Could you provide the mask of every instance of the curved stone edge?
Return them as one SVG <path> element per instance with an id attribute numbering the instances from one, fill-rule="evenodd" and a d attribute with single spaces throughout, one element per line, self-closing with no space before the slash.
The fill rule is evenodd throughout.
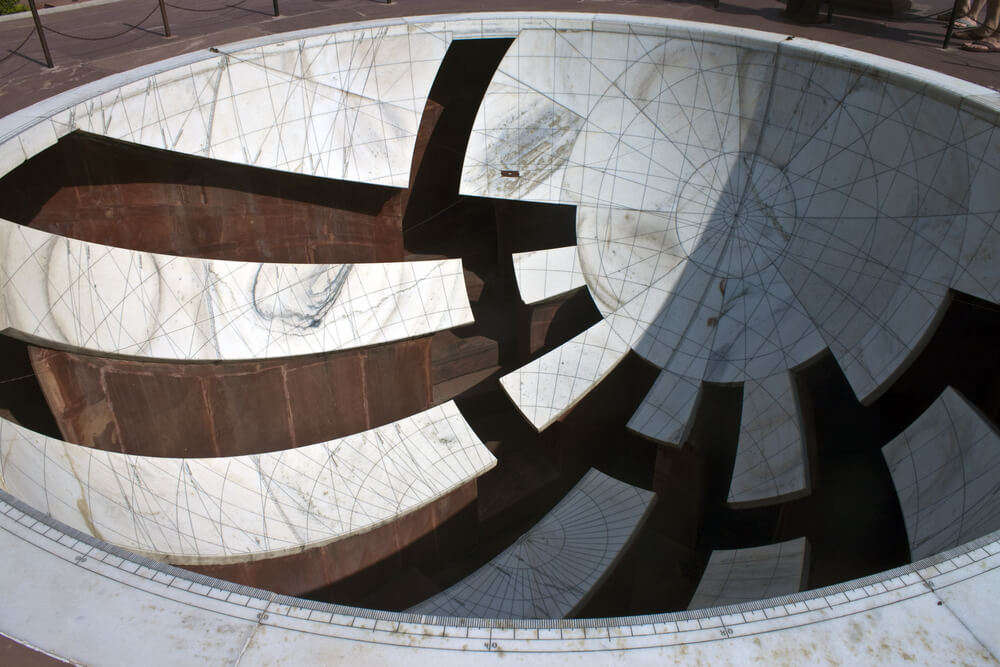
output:
<path id="1" fill-rule="evenodd" d="M 831 62 L 841 62 L 851 66 L 865 65 L 879 70 L 904 83 L 922 88 L 929 84 L 937 91 L 986 117 L 1000 119 L 1000 92 L 931 70 L 863 52 L 785 34 L 673 19 L 600 13 L 554 12 L 476 12 L 472 13 L 450 13 L 377 20 L 368 20 L 273 34 L 217 46 L 217 51 L 234 52 L 327 34 L 403 25 L 431 29 L 437 24 L 451 31 L 453 39 L 514 37 L 524 26 L 550 28 L 562 25 L 579 29 L 582 24 L 598 24 L 603 29 L 623 31 L 642 26 L 679 35 L 693 31 L 719 42 L 758 48 L 799 50 Z M 217 58 L 218 54 L 202 49 L 114 74 L 82 85 L 0 118 L 0 147 L 13 139 L 15 143 L 0 152 L 0 176 L 55 142 L 59 138 L 45 120 L 78 104 L 120 87 L 169 70 Z"/>
<path id="2" fill-rule="evenodd" d="M 663 658 L 698 657 L 727 665 L 754 655 L 766 659 L 805 642 L 844 660 L 863 658 L 865 646 L 922 647 L 921 659 L 948 658 L 960 649 L 981 662 L 999 653 L 1000 620 L 988 613 L 1000 588 L 1000 532 L 913 564 L 842 584 L 777 598 L 711 609 L 633 617 L 554 620 L 495 620 L 442 618 L 347 607 L 288 597 L 203 576 L 133 554 L 64 526 L 0 490 L 0 545 L 8 559 L 0 572 L 0 587 L 9 603 L 0 608 L 0 632 L 64 658 L 94 663 L 113 655 L 116 660 L 144 658 L 151 664 L 176 664 L 180 649 L 223 660 L 243 656 L 249 664 L 293 657 L 307 661 L 349 656 L 356 664 L 375 664 L 388 658 L 431 656 L 440 664 L 466 664 L 471 657 L 486 661 L 514 653 L 550 665 L 555 652 L 571 651 L 576 661 L 605 664 L 609 657 L 653 655 Z"/>
<path id="3" fill-rule="evenodd" d="M 452 401 L 407 418 L 354 435 L 314 445 L 256 455 L 195 459 L 144 457 L 96 450 L 43 436 L 0 419 L 0 486 L 80 530 L 151 557 L 179 564 L 219 564 L 254 561 L 299 552 L 370 531 L 417 510 L 485 473 L 498 462 L 475 434 Z"/>

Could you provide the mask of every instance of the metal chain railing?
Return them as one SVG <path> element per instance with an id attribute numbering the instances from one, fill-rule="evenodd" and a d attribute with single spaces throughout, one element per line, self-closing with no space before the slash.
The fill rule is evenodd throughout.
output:
<path id="1" fill-rule="evenodd" d="M 126 29 L 105 35 L 89 35 L 75 34 L 44 26 L 36 9 L 36 0 L 0 0 L 0 15 L 22 12 L 30 12 L 36 26 L 14 49 L 7 49 L 7 55 L 0 57 L 0 63 L 15 55 L 29 40 L 34 34 L 38 36 L 48 67 L 54 66 L 45 36 L 46 31 L 70 39 L 89 41 L 101 41 L 120 37 L 133 30 L 139 29 L 159 10 L 163 26 L 163 35 L 170 38 L 171 32 L 166 9 L 170 7 L 177 10 L 196 12 L 212 12 L 238 8 L 249 0 L 235 0 L 221 6 L 197 8 L 170 3 L 163 0 L 156 0 L 148 14 L 136 23 L 126 23 Z M 279 16 L 278 0 L 272 0 L 273 16 Z"/>
<path id="2" fill-rule="evenodd" d="M 112 34 L 93 36 L 78 35 L 61 31 L 51 27 L 45 27 L 44 30 L 67 38 L 88 41 L 99 41 L 116 38 L 138 28 L 143 24 L 159 10 L 159 5 L 154 3 L 153 7 L 145 17 L 133 24 L 128 24 L 127 28 Z"/>

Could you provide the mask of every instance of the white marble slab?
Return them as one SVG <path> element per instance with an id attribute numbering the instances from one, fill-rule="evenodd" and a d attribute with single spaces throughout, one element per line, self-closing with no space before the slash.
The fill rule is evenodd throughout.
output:
<path id="1" fill-rule="evenodd" d="M 733 505 L 758 505 L 778 502 L 790 496 L 809 492 L 809 475 L 805 441 L 796 391 L 790 373 L 784 372 L 759 380 L 748 380 L 743 385 L 741 425 L 727 502 Z"/>
<path id="2" fill-rule="evenodd" d="M 684 444 L 689 433 L 698 404 L 700 384 L 683 376 L 664 370 L 660 374 L 647 394 L 628 422 L 627 428 L 641 435 L 665 444 L 680 446 Z"/>
<path id="3" fill-rule="evenodd" d="M 585 280 L 580 266 L 576 246 L 564 247 L 512 254 L 515 277 L 522 301 L 527 304 L 537 303 L 585 286 Z"/>
<path id="4" fill-rule="evenodd" d="M 918 560 L 1000 529 L 1000 437 L 993 426 L 967 399 L 949 386 L 928 409 L 882 450 L 897 491 L 907 531 L 912 559 Z"/>
<path id="5" fill-rule="evenodd" d="M 555 349 L 501 378 L 500 383 L 523 416 L 540 432 L 568 412 L 623 360 L 628 350 L 627 346 L 615 333 L 606 320 L 602 320 Z"/>
<path id="6" fill-rule="evenodd" d="M 777 597 L 797 592 L 805 585 L 808 569 L 808 543 L 805 537 L 788 541 L 751 548 L 713 551 L 702 577 L 687 609 L 699 609 Z"/>
<path id="7" fill-rule="evenodd" d="M 344 438 L 298 448 L 256 455 L 197 459 L 144 457 L 97 450 L 49 438 L 0 419 L 0 484 L 6 490 L 62 522 L 113 544 L 169 562 L 198 564 L 248 561 L 292 553 L 367 531 L 412 512 L 483 474 L 497 462 L 451 402 L 387 425 Z"/>
<path id="8" fill-rule="evenodd" d="M 460 260 L 334 265 L 276 264 L 199 259 L 148 253 L 82 242 L 0 220 L 0 323 L 7 333 L 44 344 L 119 355 L 164 359 L 205 360 L 272 358 L 344 349 L 404 339 L 473 322 Z"/>
<path id="9" fill-rule="evenodd" d="M 434 77 L 451 40 L 451 33 L 399 25 L 333 32 L 232 50 L 224 48 L 216 55 L 156 73 L 105 92 L 50 117 L 51 133 L 58 137 L 77 129 L 134 143 L 253 166 L 338 179 L 407 187 L 417 129 Z M 40 148 L 32 144 L 29 156 Z"/>
<path id="10" fill-rule="evenodd" d="M 655 500 L 655 493 L 627 484 L 591 468 L 549 513 L 505 550 L 481 568 L 454 585 L 410 609 L 410 613 L 475 618 L 569 618 L 584 605 L 611 571 L 644 521 Z"/>

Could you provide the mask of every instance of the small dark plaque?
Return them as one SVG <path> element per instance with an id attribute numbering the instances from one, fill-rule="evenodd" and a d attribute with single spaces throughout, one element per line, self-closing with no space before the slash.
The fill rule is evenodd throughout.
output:
<path id="1" fill-rule="evenodd" d="M 513 178 L 519 177 L 519 171 L 515 170 L 501 170 L 500 174 L 503 177 L 515 177 Z"/>

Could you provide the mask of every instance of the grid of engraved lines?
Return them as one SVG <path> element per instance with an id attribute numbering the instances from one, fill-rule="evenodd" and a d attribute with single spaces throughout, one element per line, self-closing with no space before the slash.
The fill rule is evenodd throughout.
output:
<path id="1" fill-rule="evenodd" d="M 801 586 L 807 553 L 807 543 L 804 537 L 790 541 L 758 547 L 743 549 L 713 551 L 702 577 L 689 605 L 689 609 L 697 609 L 728 605 L 780 596 L 797 592 Z"/>
<path id="2" fill-rule="evenodd" d="M 409 610 L 416 614 L 480 618 L 564 618 L 584 602 L 639 527 L 655 497 L 653 493 L 630 485 L 591 469 L 569 493 L 540 521 L 511 546 L 484 566 L 458 583 Z"/>
<path id="3" fill-rule="evenodd" d="M 151 553 L 194 557 L 213 557 L 279 551 L 346 536 L 395 518 L 475 478 L 496 464 L 452 402 L 391 424 L 330 442 L 259 455 L 200 459 L 177 459 L 132 456 L 63 443 L 0 419 L 0 477 L 7 490 L 71 525 L 89 528 L 111 543 Z M 84 490 L 90 515 L 79 518 L 80 487 L 75 474 L 86 470 L 88 485 Z"/>
<path id="4" fill-rule="evenodd" d="M 785 151 L 781 163 L 791 162 L 784 172 L 795 187 L 777 189 L 770 205 L 796 211 L 797 225 L 811 228 L 798 251 L 794 246 L 781 248 L 782 262 L 793 263 L 821 278 L 829 294 L 827 302 L 809 310 L 815 314 L 828 312 L 837 302 L 848 301 L 863 309 L 864 285 L 869 280 L 919 292 L 928 282 L 922 273 L 930 263 L 871 256 L 869 245 L 874 233 L 858 239 L 837 238 L 832 221 L 846 217 L 869 225 L 912 226 L 910 217 L 893 217 L 877 208 L 897 172 L 901 179 L 916 179 L 917 212 L 933 199 L 935 212 L 931 218 L 967 212 L 966 204 L 943 190 L 929 172 L 914 168 L 917 154 L 923 162 L 952 150 L 956 144 L 969 146 L 969 164 L 980 162 L 971 149 L 993 130 L 989 126 L 965 136 L 961 123 L 944 122 L 936 130 L 945 137 L 931 137 L 934 150 L 918 143 L 928 138 L 928 128 L 915 122 L 924 98 L 922 92 L 897 90 L 891 83 L 872 80 L 871 84 L 883 87 L 883 95 L 859 95 L 843 102 L 844 94 L 808 80 L 801 71 L 780 68 L 775 71 L 761 66 L 749 70 L 759 83 L 774 88 L 773 97 L 791 97 L 830 107 L 822 114 L 792 114 L 778 126 L 768 117 L 763 132 L 769 136 L 767 144 Z M 686 169 L 697 169 L 692 156 L 722 149 L 696 134 L 698 117 L 711 116 L 713 132 L 740 134 L 740 123 L 764 122 L 762 118 L 741 117 L 726 105 L 684 108 L 673 89 L 682 90 L 685 79 L 661 82 L 661 89 L 639 110 L 629 110 L 640 102 L 630 100 L 610 78 L 595 77 L 632 117 L 657 118 L 652 106 L 669 99 L 688 121 L 680 133 L 669 133 L 656 122 L 651 123 L 655 136 L 605 130 L 589 117 L 577 140 L 585 143 L 591 134 L 597 144 L 614 144 L 617 148 L 600 154 L 600 162 L 574 161 L 564 154 L 553 155 L 553 164 L 563 164 L 569 169 L 593 170 L 614 179 L 614 187 L 576 189 L 564 178 L 561 192 L 531 191 L 551 175 L 547 170 L 534 169 L 538 180 L 531 182 L 532 165 L 487 164 L 489 171 L 522 167 L 522 192 L 529 199 L 556 200 L 572 203 L 594 201 L 600 206 L 618 206 L 616 190 L 622 185 L 631 185 L 642 192 L 633 199 L 647 202 L 667 199 L 680 188 L 684 175 L 669 164 L 656 162 L 655 142 L 669 143 L 685 159 Z M 728 76 L 730 89 L 720 92 L 721 102 L 729 102 L 747 80 L 733 49 L 733 62 L 708 73 L 693 66 L 688 77 L 705 86 L 720 86 L 719 81 Z M 904 157 L 895 163 L 872 153 L 872 137 L 888 121 L 908 124 L 910 130 L 898 152 Z M 506 118 L 500 110 L 509 94 L 498 93 L 484 98 L 484 118 Z M 713 177 L 715 192 L 707 198 L 719 198 L 727 209 L 733 196 L 723 191 L 729 179 L 720 174 Z M 630 171 L 625 158 L 633 154 L 652 155 L 647 172 Z M 777 292 L 757 302 L 757 308 L 783 309 L 789 296 Z M 480 130 L 489 141 L 511 135 L 508 128 L 497 126 Z M 794 158 L 810 152 L 823 156 L 797 172 Z M 554 72 L 572 66 L 559 61 L 588 58 L 577 49 L 573 58 L 552 57 Z M 824 169 L 825 165 L 849 163 L 854 169 L 835 174 Z M 751 260 L 755 252 L 769 255 L 779 249 L 765 246 L 750 250 L 743 259 Z M 832 128 L 850 128 L 849 138 L 838 144 Z M 538 91 L 559 108 L 561 91 Z M 530 138 L 544 128 L 518 127 L 518 133 Z M 765 327 L 755 333 L 774 342 L 776 332 Z M 777 183 L 778 170 L 773 169 L 762 189 Z M 517 66 L 509 66 L 501 71 L 517 81 Z M 691 38 L 694 49 L 705 49 L 708 43 Z M 577 91 L 573 96 L 601 97 L 592 91 Z M 817 267 L 816 256 L 823 254 L 823 263 L 836 265 Z M 857 203 L 870 212 L 859 219 Z M 855 72 L 842 75 L 859 79 L 867 74 Z M 824 277 L 829 274 L 842 274 L 842 281 Z M 685 63 L 670 63 L 672 71 L 684 67 Z M 743 148 L 750 151 L 762 148 L 760 143 Z M 772 284 L 764 282 L 759 286 L 767 293 Z M 741 261 L 737 256 L 731 258 L 735 270 Z M 880 318 L 889 321 L 895 313 L 887 312 Z M 746 234 L 739 233 L 740 244 L 746 244 Z M 896 307 L 905 307 L 907 301 L 899 298 Z M 642 61 L 626 60 L 626 68 Z M 484 154 L 486 160 L 496 159 L 499 155 Z M 761 155 L 761 164 L 768 164 L 767 155 Z M 944 283 L 935 285 L 932 290 L 948 287 Z M 600 106 L 592 100 L 589 109 Z M 655 169 L 659 178 L 649 178 Z M 673 182 L 674 188 L 659 185 Z M 530 86 L 520 81 L 523 91 Z M 565 39 L 558 30 L 556 39 Z M 601 70 L 594 64 L 591 72 Z M 870 185 L 874 194 L 865 191 Z"/>
<path id="5" fill-rule="evenodd" d="M 328 34 L 321 40 L 303 40 L 294 46 L 296 55 L 291 73 L 266 64 L 273 59 L 273 46 L 227 54 L 228 64 L 246 65 L 263 71 L 269 99 L 276 112 L 273 125 L 262 134 L 256 129 L 250 137 L 244 132 L 238 137 L 245 159 L 256 164 L 264 146 L 273 135 L 279 137 L 275 167 L 316 174 L 349 173 L 349 165 L 356 160 L 355 151 L 366 162 L 381 156 L 386 162 L 381 172 L 386 182 L 395 182 L 408 177 L 408 159 L 393 165 L 393 152 L 386 141 L 391 138 L 415 138 L 415 123 L 424 101 L 413 87 L 413 64 L 428 64 L 436 71 L 441 55 L 435 51 L 425 58 L 416 58 L 409 33 L 380 28 L 348 33 L 350 49 L 341 48 L 346 37 L 341 33 Z M 288 138 L 304 141 L 297 126 L 300 119 L 306 124 L 305 147 L 291 151 L 283 145 L 282 126 L 289 125 Z M 381 131 L 373 141 L 363 142 L 364 136 L 352 131 L 362 120 Z M 340 55 L 331 72 L 315 73 L 325 52 Z M 441 35 L 420 30 L 419 36 L 437 39 L 443 51 L 448 41 Z M 341 153 L 343 164 L 339 170 L 322 165 Z M 297 108 L 292 99 L 300 96 L 318 111 Z M 385 112 L 393 108 L 412 125 L 394 123 L 394 114 Z M 239 94 L 230 98 L 239 121 Z M 331 107 L 335 109 L 333 122 L 323 122 Z M 366 91 L 374 85 L 372 98 L 352 92 Z M 370 161 L 352 168 L 372 170 Z M 323 83 L 324 79 L 338 81 L 337 87 Z M 237 89 L 227 68 L 231 90 Z M 214 103 L 220 103 L 216 92 L 209 96 Z M 308 78 L 298 72 L 310 72 Z"/>
<path id="6" fill-rule="evenodd" d="M 992 424 L 983 417 L 953 388 L 948 387 L 930 408 L 899 436 L 883 448 L 883 454 L 890 470 L 904 516 L 913 560 L 930 556 L 1000 528 L 1000 438 Z"/>
<path id="7" fill-rule="evenodd" d="M 76 317 L 73 339 L 61 342 L 112 352 L 135 353 L 156 342 L 169 358 L 203 358 L 208 350 L 222 358 L 251 357 L 326 350 L 404 338 L 433 329 L 464 323 L 469 316 L 465 301 L 453 304 L 449 300 L 452 284 L 462 284 L 461 263 L 451 260 L 345 265 L 301 265 L 263 264 L 154 255 L 63 238 L 8 223 L 27 255 L 21 265 L 29 274 L 27 286 L 18 280 L 19 267 L 0 269 L 8 277 L 3 291 L 36 319 L 37 323 L 13 321 L 11 326 L 44 338 L 47 319 L 67 307 L 73 313 L 81 313 L 84 306 L 92 312 L 89 328 L 83 317 Z M 38 304 L 21 291 L 33 288 L 38 268 L 54 242 L 63 242 L 70 280 L 45 313 L 35 313 Z M 169 276 L 192 275 L 187 292 L 176 292 Z M 238 295 L 226 309 L 220 294 Z M 53 275 L 51 266 L 45 273 L 50 285 L 63 274 Z M 122 318 L 142 313 L 143 322 L 127 322 Z M 211 331 L 211 337 L 201 338 L 195 331 Z M 223 336 L 228 340 L 227 349 L 219 349 Z M 173 309 L 161 313 L 164 303 L 172 304 Z M 165 290 L 171 297 L 164 300 L 159 291 Z M 106 275 L 116 276 L 112 285 Z M 146 333 L 144 340 L 134 334 Z"/>

